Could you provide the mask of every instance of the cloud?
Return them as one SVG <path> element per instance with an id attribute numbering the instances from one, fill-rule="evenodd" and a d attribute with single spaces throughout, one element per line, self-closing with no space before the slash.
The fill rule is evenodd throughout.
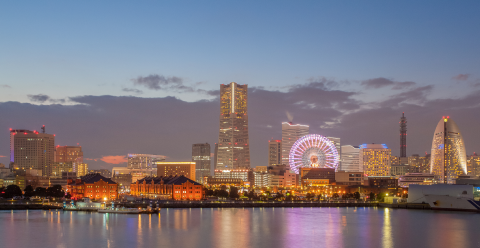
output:
<path id="1" fill-rule="evenodd" d="M 131 80 L 135 85 L 139 85 L 147 88 L 153 90 L 160 90 L 169 92 L 186 93 L 197 93 L 209 96 L 219 97 L 219 90 L 210 90 L 198 89 L 197 87 L 202 85 L 202 82 L 196 82 L 193 86 L 185 85 L 183 79 L 179 77 L 174 76 L 170 77 L 166 77 L 162 75 L 154 74 L 144 77 L 140 76 L 136 78 Z M 123 91 L 129 92 L 142 93 L 142 92 L 135 89 L 130 89 L 124 88 Z"/>
<path id="2" fill-rule="evenodd" d="M 286 111 L 293 114 L 293 123 L 310 125 L 310 133 L 340 138 L 343 145 L 358 145 L 364 143 L 386 143 L 392 150 L 392 154 L 398 155 L 399 146 L 398 137 L 398 121 L 403 111 L 408 119 L 408 154 L 430 151 L 434 128 L 443 115 L 452 117 L 464 134 L 468 154 L 480 148 L 480 133 L 476 132 L 480 116 L 471 113 L 480 112 L 480 90 L 470 92 L 468 96 L 461 98 L 431 99 L 435 87 L 431 85 L 413 86 L 404 91 L 397 91 L 387 96 L 385 101 L 367 102 L 356 99 L 359 93 L 336 89 L 308 81 L 304 84 L 292 85 L 282 90 L 268 90 L 250 86 L 248 98 L 249 134 L 252 166 L 262 165 L 268 163 L 266 140 L 282 138 L 281 123 L 288 120 Z M 0 102 L 0 116 L 15 116 L 0 122 L 0 130 L 11 128 L 38 130 L 41 125 L 46 124 L 47 133 L 56 133 L 56 144 L 69 145 L 81 143 L 85 158 L 91 169 L 111 168 L 112 164 L 125 163 L 127 153 L 164 154 L 168 156 L 168 161 L 191 161 L 191 144 L 209 142 L 212 153 L 218 140 L 220 103 L 218 97 L 208 101 L 185 102 L 174 97 L 146 98 L 130 96 L 78 96 L 70 98 L 68 105 L 56 104 L 47 105 L 13 102 Z M 0 150 L 8 151 L 9 142 L 0 142 Z M 0 132 L 0 140 L 8 140 L 8 132 Z M 0 158 L 0 162 L 7 164 L 9 158 Z M 114 156 L 104 156 L 104 154 L 117 154 Z"/>
<path id="3" fill-rule="evenodd" d="M 11 88 L 11 86 L 7 85 L 0 85 L 1 88 Z"/>
<path id="4" fill-rule="evenodd" d="M 416 84 L 415 82 L 407 81 L 403 82 L 399 82 L 388 79 L 387 78 L 379 77 L 380 78 L 376 78 L 367 80 L 361 82 L 361 85 L 365 87 L 367 89 L 377 89 L 389 86 L 392 86 L 392 89 L 397 90 L 406 89 L 415 86 Z"/>
<path id="5" fill-rule="evenodd" d="M 134 85 L 138 85 L 143 86 L 149 89 L 155 90 L 170 89 L 183 89 L 187 88 L 183 85 L 183 80 L 180 78 L 175 76 L 171 77 L 166 77 L 162 75 L 155 74 L 151 74 L 151 75 L 144 77 L 140 76 L 132 80 L 134 84 Z"/>
<path id="6" fill-rule="evenodd" d="M 451 78 L 454 80 L 459 81 L 464 81 L 468 80 L 468 79 L 470 75 L 471 74 L 459 74 Z"/>
<path id="7" fill-rule="evenodd" d="M 8 156 L 0 155 L 1 158 L 4 158 Z"/>
<path id="8" fill-rule="evenodd" d="M 144 92 L 142 91 L 137 89 L 129 88 L 123 88 L 122 91 L 127 92 L 132 92 L 136 94 L 141 94 Z"/>
<path id="9" fill-rule="evenodd" d="M 35 102 L 43 103 L 44 102 L 50 99 L 50 97 L 46 95 L 42 94 L 37 94 L 39 95 L 27 95 L 30 100 L 30 101 Z"/>
<path id="10" fill-rule="evenodd" d="M 103 156 L 100 160 L 106 163 L 111 164 L 120 164 L 128 162 L 126 156 Z"/>

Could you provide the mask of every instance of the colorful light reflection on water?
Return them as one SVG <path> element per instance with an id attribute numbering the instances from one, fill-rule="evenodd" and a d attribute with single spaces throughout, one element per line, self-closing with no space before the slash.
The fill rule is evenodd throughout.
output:
<path id="1" fill-rule="evenodd" d="M 122 215 L 79 212 L 47 211 L 0 211 L 0 247 L 130 247 L 307 247 L 480 247 L 480 215 L 475 213 L 447 212 L 419 210 L 363 208 L 281 208 L 213 209 L 163 209 L 160 214 L 150 215 Z"/>

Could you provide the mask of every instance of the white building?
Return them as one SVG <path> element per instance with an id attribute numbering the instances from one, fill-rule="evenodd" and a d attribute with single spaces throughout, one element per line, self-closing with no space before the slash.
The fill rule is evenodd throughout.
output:
<path id="1" fill-rule="evenodd" d="M 309 134 L 309 126 L 307 125 L 294 124 L 290 122 L 283 122 L 282 125 L 282 150 L 281 154 L 282 158 L 282 164 L 289 165 L 289 156 L 290 150 L 295 142 L 300 138 L 304 136 Z"/>
<path id="2" fill-rule="evenodd" d="M 341 165 L 340 170 L 348 172 L 356 172 L 363 171 L 363 164 L 360 163 L 360 148 L 357 146 L 345 145 L 341 147 L 341 155 L 342 161 Z"/>

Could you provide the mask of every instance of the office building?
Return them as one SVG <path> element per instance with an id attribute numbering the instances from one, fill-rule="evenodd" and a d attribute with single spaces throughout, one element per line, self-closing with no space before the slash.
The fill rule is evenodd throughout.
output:
<path id="1" fill-rule="evenodd" d="M 165 156 L 161 155 L 143 154 L 128 154 L 127 157 L 127 168 L 132 169 L 152 169 L 155 162 L 158 162 L 165 161 Z"/>
<path id="2" fill-rule="evenodd" d="M 364 144 L 360 146 L 360 160 L 363 167 L 364 174 L 370 177 L 373 176 L 390 176 L 391 171 L 391 150 L 384 144 Z"/>
<path id="3" fill-rule="evenodd" d="M 282 150 L 281 145 L 282 144 L 281 140 L 269 140 L 268 147 L 268 165 L 270 166 L 280 164 L 282 163 L 281 158 L 281 154 Z"/>
<path id="4" fill-rule="evenodd" d="M 342 171 L 351 172 L 363 171 L 363 166 L 360 162 L 360 150 L 359 146 L 358 146 L 345 145 L 341 147 L 341 153 L 342 160 L 341 167 L 340 167 Z"/>
<path id="5" fill-rule="evenodd" d="M 146 177 L 153 177 L 157 176 L 157 168 L 139 169 L 123 167 L 113 167 L 111 172 L 112 178 L 120 178 L 123 180 L 128 180 L 129 177 L 131 181 L 127 184 L 133 183 L 136 181 Z M 122 186 L 125 186 L 126 184 L 122 182 Z M 130 175 L 131 176 L 126 176 L 126 175 Z"/>
<path id="6" fill-rule="evenodd" d="M 372 188 L 382 188 L 397 189 L 398 187 L 398 179 L 394 177 L 388 176 L 371 176 L 373 177 L 368 177 L 368 186 Z"/>
<path id="7" fill-rule="evenodd" d="M 68 172 L 73 173 L 73 162 L 69 161 L 71 162 L 54 162 L 52 166 L 52 171 L 50 176 L 53 178 L 61 178 L 63 172 Z"/>
<path id="8" fill-rule="evenodd" d="M 13 163 L 20 168 L 28 168 L 41 170 L 43 175 L 51 175 L 51 167 L 54 161 L 54 151 L 55 135 L 26 130 L 10 129 L 10 162 Z"/>
<path id="9" fill-rule="evenodd" d="M 337 171 L 335 174 L 335 179 L 336 185 L 363 185 L 364 183 L 364 176 L 363 172 L 359 171 L 355 172 Z"/>
<path id="10" fill-rule="evenodd" d="M 289 165 L 289 154 L 292 147 L 295 142 L 300 138 L 304 136 L 309 134 L 309 126 L 307 125 L 294 124 L 291 122 L 283 122 L 282 125 L 282 143 L 281 147 L 282 151 L 281 154 L 282 158 L 282 164 Z"/>
<path id="11" fill-rule="evenodd" d="M 210 175 L 211 160 L 210 149 L 210 145 L 207 143 L 202 143 L 200 144 L 193 144 L 192 147 L 192 161 L 196 163 L 196 181 L 200 183 L 203 183 L 205 177 L 211 176 Z"/>
<path id="12" fill-rule="evenodd" d="M 480 156 L 479 156 L 475 153 L 471 156 L 467 156 L 467 175 L 479 177 L 480 175 Z"/>
<path id="13" fill-rule="evenodd" d="M 228 170 L 235 169 L 250 169 L 250 152 L 248 128 L 248 113 L 247 109 L 248 97 L 248 85 L 240 85 L 233 82 L 228 85 L 220 85 L 220 126 L 218 144 L 217 161 L 217 165 L 216 169 Z"/>
<path id="14" fill-rule="evenodd" d="M 74 163 L 83 163 L 83 154 L 82 147 L 80 146 L 57 146 L 55 147 L 54 158 L 54 162 L 63 163 L 69 162 Z"/>
<path id="15" fill-rule="evenodd" d="M 215 170 L 214 173 L 214 177 L 217 178 L 224 178 L 229 179 L 227 178 L 241 179 L 245 182 L 248 182 L 248 174 L 249 170 L 247 169 L 236 169 L 232 170 Z"/>
<path id="16" fill-rule="evenodd" d="M 327 139 L 328 139 L 334 144 L 338 154 L 338 167 L 336 168 L 342 168 L 342 148 L 340 140 L 340 138 L 332 137 L 327 137 Z"/>
<path id="17" fill-rule="evenodd" d="M 450 184 L 454 184 L 457 177 L 463 174 L 467 175 L 467 166 L 465 146 L 461 132 L 455 122 L 447 116 L 442 118 L 437 125 L 433 137 L 431 153 L 431 173 L 435 175 L 436 179 L 441 183 Z"/>
<path id="18" fill-rule="evenodd" d="M 78 178 L 79 177 L 84 176 L 88 174 L 88 164 L 86 163 L 73 163 L 73 172 L 76 172 Z M 109 170 L 99 170 L 98 173 L 99 173 L 103 176 L 109 178 L 111 177 L 111 174 L 107 171 Z M 97 172 L 95 170 L 91 172 L 93 173 Z"/>
<path id="19" fill-rule="evenodd" d="M 157 167 L 157 177 L 181 176 L 185 176 L 189 179 L 194 180 L 196 179 L 196 166 L 195 162 L 155 162 L 155 163 Z"/>

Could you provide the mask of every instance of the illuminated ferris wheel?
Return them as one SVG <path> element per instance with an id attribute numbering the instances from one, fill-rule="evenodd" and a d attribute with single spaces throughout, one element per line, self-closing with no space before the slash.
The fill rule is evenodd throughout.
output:
<path id="1" fill-rule="evenodd" d="M 316 134 L 309 134 L 298 139 L 293 145 L 290 151 L 289 158 L 289 164 L 291 170 L 298 174 L 301 168 L 331 168 L 337 170 L 338 165 L 339 161 L 339 155 L 334 143 L 327 138 L 323 136 Z"/>

